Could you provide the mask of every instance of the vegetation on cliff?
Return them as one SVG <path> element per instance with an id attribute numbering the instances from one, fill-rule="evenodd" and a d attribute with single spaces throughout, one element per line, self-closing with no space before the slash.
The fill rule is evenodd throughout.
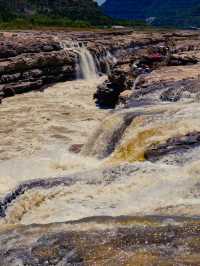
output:
<path id="1" fill-rule="evenodd" d="M 45 0 L 0 0 L 0 28 L 21 28 L 43 26 L 51 26 L 55 27 L 59 26 L 64 27 L 76 27 L 105 26 L 103 25 L 110 26 L 114 24 L 129 26 L 136 25 L 143 25 L 144 23 L 140 21 L 134 21 L 118 20 L 104 15 L 100 7 L 92 0 L 51 0 L 53 1 Z"/>

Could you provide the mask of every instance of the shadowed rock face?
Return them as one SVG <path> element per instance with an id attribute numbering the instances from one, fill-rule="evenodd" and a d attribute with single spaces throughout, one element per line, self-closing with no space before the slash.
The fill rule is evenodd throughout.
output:
<path id="1" fill-rule="evenodd" d="M 38 225 L 26 227 L 18 227 L 5 230 L 1 233 L 0 242 L 0 256 L 2 265 L 28 265 L 32 266 L 41 265 L 123 265 L 140 265 L 144 266 L 151 265 L 179 265 L 197 265 L 200 263 L 199 248 L 199 236 L 200 225 L 198 220 L 187 219 L 166 217 L 146 217 L 140 218 L 128 217 L 110 218 L 105 216 L 100 218 L 92 218 L 77 222 L 65 224 L 56 224 L 41 226 Z"/>

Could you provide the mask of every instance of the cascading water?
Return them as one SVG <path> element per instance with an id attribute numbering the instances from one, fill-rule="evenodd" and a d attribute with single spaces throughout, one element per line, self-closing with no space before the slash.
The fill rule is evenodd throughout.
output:
<path id="1" fill-rule="evenodd" d="M 71 41 L 62 41 L 61 46 L 64 50 L 70 50 L 70 49 L 76 52 L 77 56 L 76 76 L 77 79 L 83 79 L 85 80 L 94 79 L 98 77 L 98 72 L 96 66 L 95 61 L 91 53 L 84 43 L 80 42 L 82 43 Z"/>
<path id="2" fill-rule="evenodd" d="M 91 53 L 83 43 L 77 50 L 78 56 L 79 54 L 79 60 L 80 62 L 79 67 L 80 65 L 80 69 L 78 72 L 77 78 L 82 78 L 87 80 L 92 79 L 94 79 L 98 77 L 98 75 L 94 59 Z"/>
<path id="3" fill-rule="evenodd" d="M 117 64 L 117 60 L 115 56 L 110 53 L 110 51 L 106 51 L 106 55 L 107 59 L 111 60 L 111 62 L 115 64 L 116 62 Z"/>
<path id="4" fill-rule="evenodd" d="M 115 64 L 117 61 L 116 57 L 107 50 L 105 49 L 100 57 L 94 57 L 87 47 L 83 42 L 79 42 L 70 40 L 65 40 L 60 43 L 60 45 L 64 51 L 65 50 L 66 52 L 70 50 L 74 51 L 77 55 L 76 66 L 76 79 L 82 79 L 86 80 L 95 79 L 98 77 L 101 72 L 105 73 L 108 75 L 112 74 L 111 73 L 111 65 Z M 105 66 L 103 72 L 102 69 L 102 64 Z"/>
<path id="5" fill-rule="evenodd" d="M 111 54 L 108 50 L 105 49 L 103 53 L 103 55 L 101 55 L 98 61 L 98 65 L 100 65 L 99 69 L 101 70 L 99 71 L 102 71 L 101 64 L 105 65 L 104 66 L 103 69 L 103 73 L 107 73 L 105 74 L 110 75 L 111 73 L 111 66 L 117 63 L 117 60 L 115 56 Z"/>

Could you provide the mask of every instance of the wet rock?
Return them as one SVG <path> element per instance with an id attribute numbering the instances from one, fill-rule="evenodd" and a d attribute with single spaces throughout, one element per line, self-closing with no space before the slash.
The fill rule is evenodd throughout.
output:
<path id="1" fill-rule="evenodd" d="M 34 82 L 22 82 L 18 84 L 19 83 L 13 84 L 5 85 L 3 89 L 4 97 L 10 97 L 15 95 L 16 94 L 26 93 L 26 92 L 38 89 L 42 87 L 43 83 L 43 81 L 42 80 L 38 80 Z"/>
<path id="2" fill-rule="evenodd" d="M 198 79 L 185 79 L 180 81 L 174 82 L 170 82 L 165 84 L 166 89 L 161 93 L 160 98 L 163 101 L 177 101 L 182 99 L 193 98 L 195 101 L 195 97 L 198 95 L 200 87 L 200 80 Z"/>
<path id="3" fill-rule="evenodd" d="M 20 226 L 6 230 L 1 231 L 0 238 L 0 257 L 2 264 L 7 266 L 16 265 L 44 266 L 45 265 L 57 266 L 70 265 L 106 265 L 109 260 L 109 265 L 135 265 L 135 264 L 147 266 L 151 264 L 161 266 L 167 262 L 167 265 L 197 265 L 200 263 L 199 248 L 199 220 L 174 217 L 127 217 L 99 217 L 81 220 L 76 222 L 47 225 Z"/>
<path id="4" fill-rule="evenodd" d="M 172 138 L 168 139 L 165 143 L 156 145 L 153 145 L 146 150 L 145 153 L 145 159 L 152 161 L 156 161 L 167 155 L 172 154 L 180 154 L 189 151 L 190 149 L 194 149 L 196 147 L 200 146 L 200 133 L 198 132 L 192 132 L 183 136 L 179 136 Z"/>
<path id="5" fill-rule="evenodd" d="M 126 90 L 132 90 L 134 82 L 139 75 L 147 75 L 164 66 L 181 66 L 194 65 L 198 63 L 200 59 L 198 54 L 199 48 L 199 36 L 195 35 L 191 35 L 192 40 L 188 39 L 190 35 L 179 35 L 171 33 L 171 35 L 163 34 L 164 38 L 161 40 L 155 39 L 148 40 L 145 44 L 142 40 L 137 42 L 137 47 L 132 46 L 131 48 L 127 49 L 127 53 L 118 53 L 118 61 L 116 65 L 112 67 L 108 80 L 101 86 L 97 90 L 95 94 L 95 98 L 100 106 L 106 105 L 112 108 L 116 106 L 118 102 L 120 93 Z M 160 85 L 153 89 L 153 85 L 149 89 L 150 84 L 142 86 L 138 85 L 135 89 L 141 89 L 141 94 L 149 94 L 149 91 L 156 91 Z M 180 96 L 175 96 L 168 100 L 171 101 L 178 101 Z M 135 96 L 138 98 L 139 93 L 136 91 Z M 141 99 L 145 102 L 151 99 Z M 193 44 L 191 46 L 190 40 Z M 183 54 L 182 51 L 186 51 Z M 133 98 L 135 102 L 134 95 Z M 113 102 L 110 100 L 113 99 Z M 162 81 L 158 83 L 162 83 Z"/>
<path id="6" fill-rule="evenodd" d="M 118 102 L 118 98 L 121 91 L 123 91 L 124 90 L 117 85 L 114 85 L 110 82 L 107 81 L 102 84 L 98 86 L 96 93 L 94 94 L 94 98 L 96 102 L 96 104 L 100 106 L 102 108 L 114 108 Z"/>
<path id="7" fill-rule="evenodd" d="M 121 94 L 120 92 L 119 99 L 119 104 L 126 105 L 130 98 L 132 94 L 132 91 L 130 90 L 127 90 L 123 91 Z"/>
<path id="8" fill-rule="evenodd" d="M 160 99 L 163 101 L 176 102 L 180 100 L 181 99 L 182 89 L 183 88 L 181 88 L 177 90 L 177 89 L 173 87 L 168 89 L 167 89 L 160 95 Z"/>
<path id="9" fill-rule="evenodd" d="M 130 106 L 134 106 L 138 102 L 144 102 L 144 104 L 149 102 L 150 104 L 155 103 L 165 102 L 169 102 L 188 101 L 188 100 L 198 102 L 198 98 L 200 85 L 200 81 L 198 77 L 191 78 L 186 76 L 183 80 L 181 76 L 179 80 L 174 80 L 173 82 L 171 76 L 167 81 L 162 80 L 154 82 L 152 82 L 150 77 L 148 81 L 148 76 L 144 76 L 143 82 L 139 83 L 136 90 L 134 90 L 128 100 L 127 106 L 132 107 Z M 174 78 L 178 78 L 176 72 L 174 72 Z M 185 74 L 187 75 L 187 70 L 185 70 Z M 156 72 L 155 73 L 156 76 Z"/>
<path id="10" fill-rule="evenodd" d="M 100 126 L 94 133 L 88 141 L 84 146 L 82 150 L 82 154 L 88 156 L 94 156 L 100 159 L 106 158 L 108 156 L 114 151 L 117 145 L 120 141 L 125 131 L 133 120 L 138 114 L 136 111 L 136 113 L 132 112 L 128 112 L 128 111 L 124 113 L 119 111 L 119 113 L 114 114 L 104 120 Z"/>
<path id="11" fill-rule="evenodd" d="M 94 94 L 94 98 L 99 106 L 102 107 L 114 108 L 118 102 L 120 93 L 127 89 L 131 89 L 133 82 L 131 77 L 131 73 L 130 66 L 126 64 L 128 63 L 124 63 L 119 66 L 119 65 L 113 68 L 111 73 L 109 76 L 109 80 L 104 82 L 103 84 L 98 86 L 96 93 Z"/>
<path id="12" fill-rule="evenodd" d="M 141 84 L 141 80 L 137 80 L 140 76 L 150 73 L 155 68 L 160 66 L 161 63 L 165 62 L 165 56 L 159 53 L 151 53 L 153 52 L 146 49 L 141 48 L 141 50 L 135 52 L 134 56 L 130 53 L 128 59 L 119 61 L 117 63 L 112 69 L 107 81 L 103 84 L 98 87 L 96 92 L 94 96 L 98 105 L 102 107 L 108 107 L 113 108 L 120 102 L 119 99 L 120 94 L 124 91 L 136 89 L 136 85 L 137 85 L 138 86 L 140 82 Z M 137 84 L 134 82 L 138 81 Z"/>
<path id="13" fill-rule="evenodd" d="M 25 58 L 24 55 L 15 57 L 9 60 L 0 63 L 0 70 L 1 74 L 0 78 L 1 90 L 4 94 L 3 97 L 8 97 L 16 95 L 14 94 L 24 93 L 33 90 L 42 88 L 42 86 L 58 81 L 70 80 L 75 78 L 75 55 L 61 51 L 57 52 L 54 51 L 45 53 L 27 54 Z"/>
<path id="14" fill-rule="evenodd" d="M 169 61 L 168 65 L 171 66 L 187 65 L 191 65 L 196 64 L 200 61 L 199 60 L 198 58 L 194 56 L 182 55 L 172 55 Z"/>
<path id="15" fill-rule="evenodd" d="M 76 154 L 80 153 L 82 148 L 84 145 L 85 144 L 74 144 L 70 146 L 69 151 Z"/>

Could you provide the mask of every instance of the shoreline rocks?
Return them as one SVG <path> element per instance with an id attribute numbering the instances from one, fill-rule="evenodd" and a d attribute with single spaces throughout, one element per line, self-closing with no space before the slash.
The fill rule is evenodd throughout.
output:
<path id="1" fill-rule="evenodd" d="M 135 32 L 131 30 L 120 30 L 122 31 L 72 32 L 62 31 L 58 32 L 52 31 L 47 32 L 31 31 L 5 32 L 1 32 L 0 37 L 0 98 L 12 96 L 19 93 L 23 93 L 34 90 L 42 89 L 55 82 L 73 80 L 76 78 L 77 53 L 72 49 L 66 50 L 62 48 L 62 42 L 64 41 L 85 43 L 92 54 L 96 63 L 96 67 L 100 73 L 105 73 L 109 75 L 109 82 L 102 85 L 105 89 L 101 88 L 95 95 L 95 99 L 100 102 L 104 102 L 106 97 L 113 97 L 115 102 L 119 95 L 123 90 L 130 89 L 133 83 L 132 72 L 130 68 L 135 61 L 142 58 L 148 61 L 150 58 L 145 57 L 150 55 L 149 49 L 154 52 L 165 49 L 165 43 L 169 38 L 173 38 L 177 39 L 178 45 L 175 52 L 186 51 L 193 51 L 197 46 L 196 39 L 198 39 L 196 35 L 189 33 L 185 36 L 191 36 L 195 39 L 190 47 L 186 48 L 187 44 L 183 47 L 181 42 L 183 38 L 180 31 L 179 35 L 172 32 L 169 36 L 163 32 L 154 33 L 142 32 Z M 172 59 L 175 65 L 179 64 L 196 63 L 194 56 L 182 56 L 178 55 Z M 129 79 L 126 75 L 130 75 Z"/>
<path id="2" fill-rule="evenodd" d="M 130 98 L 132 94 L 137 94 L 137 90 L 142 88 L 144 83 L 141 77 L 144 76 L 148 77 L 151 72 L 166 66 L 170 67 L 189 66 L 196 65 L 200 61 L 199 48 L 199 35 L 193 35 L 191 40 L 187 39 L 186 36 L 179 35 L 171 33 L 171 36 L 163 34 L 163 38 L 148 42 L 144 45 L 138 43 L 137 49 L 132 50 L 128 50 L 127 54 L 123 54 L 118 58 L 118 62 L 113 66 L 107 80 L 101 85 L 97 89 L 94 95 L 97 105 L 103 108 L 115 108 L 117 104 L 123 103 L 124 105 L 128 100 L 127 93 L 125 103 L 122 94 L 122 98 L 120 95 L 125 91 L 129 90 L 134 93 L 130 94 Z M 190 40 L 193 44 L 192 46 L 189 44 Z"/>

